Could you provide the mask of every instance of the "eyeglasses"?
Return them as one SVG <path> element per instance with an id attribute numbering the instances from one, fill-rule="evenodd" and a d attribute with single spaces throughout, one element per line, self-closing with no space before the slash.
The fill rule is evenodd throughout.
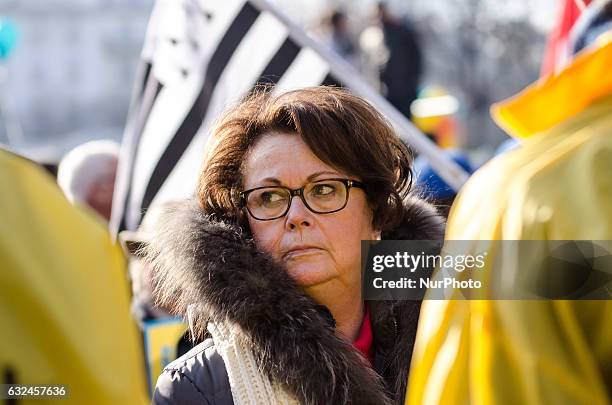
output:
<path id="1" fill-rule="evenodd" d="M 311 182 L 298 189 L 291 189 L 280 186 L 271 186 L 259 187 L 239 192 L 241 203 L 253 218 L 264 221 L 277 219 L 286 215 L 290 208 L 291 203 L 294 196 L 299 196 L 306 207 L 311 211 L 318 214 L 325 214 L 340 211 L 347 205 L 350 189 L 354 187 L 365 189 L 365 184 L 354 180 L 333 178 Z"/>

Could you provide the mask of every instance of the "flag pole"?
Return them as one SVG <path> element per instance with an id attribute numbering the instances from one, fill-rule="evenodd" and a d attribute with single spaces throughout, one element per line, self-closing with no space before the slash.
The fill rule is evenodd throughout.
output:
<path id="1" fill-rule="evenodd" d="M 331 72 L 356 94 L 366 99 L 388 118 L 394 125 L 399 134 L 408 144 L 426 157 L 437 174 L 451 187 L 456 191 L 466 182 L 469 176 L 467 172 L 447 155 L 433 142 L 413 125 L 408 118 L 401 113 L 362 79 L 357 71 L 348 63 L 321 43 L 313 39 L 299 26 L 293 22 L 276 7 L 267 0 L 248 0 L 256 7 L 273 15 L 287 27 L 291 38 L 301 46 L 311 48 L 330 65 Z"/>

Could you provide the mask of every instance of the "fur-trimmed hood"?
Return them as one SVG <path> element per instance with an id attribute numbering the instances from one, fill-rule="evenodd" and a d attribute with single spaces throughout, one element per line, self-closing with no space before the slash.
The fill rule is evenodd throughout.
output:
<path id="1" fill-rule="evenodd" d="M 280 265 L 269 255 L 258 250 L 252 239 L 246 237 L 239 226 L 220 222 L 205 214 L 194 199 L 168 206 L 157 220 L 145 250 L 146 258 L 152 266 L 155 298 L 158 304 L 180 316 L 189 317 L 191 331 L 196 339 L 203 339 L 208 321 L 237 325 L 245 334 L 262 371 L 305 404 L 389 404 L 403 399 L 418 314 L 419 302 L 371 302 L 372 324 L 375 348 L 381 354 L 376 372 L 363 364 L 363 360 L 351 344 L 336 336 L 333 327 L 319 305 L 301 291 Z M 440 240 L 443 236 L 443 221 L 432 206 L 412 196 L 404 202 L 404 217 L 398 227 L 382 235 L 382 239 Z M 380 374 L 393 374 L 385 383 Z"/>

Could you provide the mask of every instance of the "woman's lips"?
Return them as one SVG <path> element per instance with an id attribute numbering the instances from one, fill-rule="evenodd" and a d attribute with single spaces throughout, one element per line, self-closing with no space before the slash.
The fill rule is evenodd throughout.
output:
<path id="1" fill-rule="evenodd" d="M 283 257 L 284 260 L 289 260 L 300 257 L 318 253 L 322 252 L 323 250 L 319 248 L 311 247 L 307 247 L 309 248 L 301 248 L 292 250 L 284 254 Z"/>

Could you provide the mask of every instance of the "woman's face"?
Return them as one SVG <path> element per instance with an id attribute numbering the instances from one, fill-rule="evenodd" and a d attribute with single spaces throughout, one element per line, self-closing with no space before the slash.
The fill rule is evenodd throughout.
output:
<path id="1" fill-rule="evenodd" d="M 345 288 L 359 291 L 361 287 L 360 254 L 360 240 L 379 239 L 380 233 L 372 229 L 372 212 L 368 205 L 365 192 L 358 188 L 350 188 L 349 198 L 345 208 L 337 212 L 325 214 L 317 214 L 310 211 L 297 196 L 292 199 L 290 209 L 284 217 L 267 221 L 260 221 L 247 214 L 251 231 L 258 247 L 269 253 L 277 260 L 284 264 L 291 277 L 301 286 L 306 289 L 330 283 L 335 286 L 339 282 Z M 245 190 L 263 186 L 283 186 L 292 189 L 299 188 L 312 181 L 334 178 L 359 179 L 337 171 L 317 158 L 297 134 L 267 133 L 260 138 L 247 155 L 243 168 Z"/>

